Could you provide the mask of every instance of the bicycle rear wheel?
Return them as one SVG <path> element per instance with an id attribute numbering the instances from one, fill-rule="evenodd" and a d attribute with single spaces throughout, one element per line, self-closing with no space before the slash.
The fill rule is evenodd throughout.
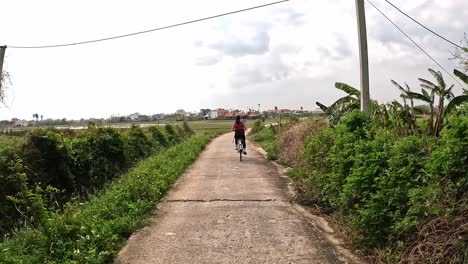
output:
<path id="1" fill-rule="evenodd" d="M 242 162 L 243 146 L 242 142 L 239 138 L 238 143 L 238 147 L 240 162 Z"/>

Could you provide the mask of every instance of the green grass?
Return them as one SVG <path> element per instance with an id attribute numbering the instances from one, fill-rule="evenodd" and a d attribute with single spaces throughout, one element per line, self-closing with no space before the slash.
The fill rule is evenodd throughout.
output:
<path id="1" fill-rule="evenodd" d="M 189 124 L 195 132 L 200 133 L 220 134 L 230 132 L 233 124 L 234 120 L 198 120 L 196 121 L 188 121 Z M 110 123 L 103 126 L 109 125 L 113 127 L 116 126 L 117 128 L 122 127 L 126 127 L 120 129 L 127 129 L 134 123 Z M 181 125 L 183 121 L 161 121 L 161 126 L 165 124 L 177 125 Z M 150 125 L 158 125 L 158 122 L 141 122 L 142 128 L 146 128 Z M 247 120 L 247 127 L 251 127 L 255 121 L 253 120 Z M 26 128 L 17 129 L 23 131 L 28 131 L 37 127 L 28 127 Z M 273 119 L 269 119 L 264 123 L 266 124 L 274 123 L 277 122 Z M 77 126 L 86 128 L 88 126 L 84 124 L 82 125 L 72 125 L 71 127 Z M 54 126 L 40 126 L 43 128 L 51 128 Z M 2 140 L 0 135 L 0 145 Z M 139 124 L 137 121 L 135 124 Z M 80 131 L 79 130 L 74 131 Z"/>
<path id="2" fill-rule="evenodd" d="M 267 153 L 268 154 L 268 158 L 272 160 L 277 160 L 278 158 L 278 151 L 276 134 L 274 131 L 275 128 L 271 128 L 268 126 L 266 126 L 256 133 L 249 136 L 252 140 L 259 144 Z"/>
<path id="3" fill-rule="evenodd" d="M 0 147 L 8 145 L 13 145 L 20 146 L 24 139 L 24 137 L 20 136 L 16 136 L 0 135 Z"/>
<path id="4" fill-rule="evenodd" d="M 143 226 L 147 221 L 156 204 L 170 188 L 176 180 L 197 157 L 209 141 L 210 137 L 206 135 L 200 135 L 191 138 L 180 144 L 142 161 L 132 170 L 113 182 L 106 188 L 92 197 L 85 203 L 73 203 L 67 206 L 63 212 L 57 213 L 49 213 L 41 228 L 25 229 L 16 232 L 13 239 L 0 244 L 0 263 L 111 263 L 128 237 L 137 229 Z"/>
<path id="5" fill-rule="evenodd" d="M 235 120 L 201 120 L 197 121 L 189 121 L 188 123 L 189 125 L 195 132 L 200 133 L 221 134 L 230 132 L 233 124 Z M 248 128 L 252 127 L 255 120 L 247 120 L 246 124 Z M 265 124 L 269 124 L 275 122 L 274 120 L 266 120 Z M 181 124 L 181 122 L 177 122 L 176 124 Z"/>
<path id="6" fill-rule="evenodd" d="M 192 121 L 188 122 L 191 128 L 197 133 L 214 133 L 218 134 L 230 132 L 234 121 L 230 120 L 203 120 L 199 121 Z"/>

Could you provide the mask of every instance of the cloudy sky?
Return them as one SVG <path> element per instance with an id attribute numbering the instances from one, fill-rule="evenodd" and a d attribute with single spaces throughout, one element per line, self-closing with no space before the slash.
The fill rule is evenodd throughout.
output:
<path id="1" fill-rule="evenodd" d="M 259 103 L 263 109 L 275 107 L 315 109 L 316 100 L 329 104 L 342 94 L 332 87 L 337 80 L 359 87 L 359 64 L 354 0 L 315 1 L 311 0 L 292 0 L 287 3 L 167 30 L 116 40 L 85 45 L 50 49 L 7 49 L 4 68 L 11 74 L 12 84 L 7 92 L 6 106 L 0 106 L 0 119 L 29 118 L 36 112 L 47 118 L 71 118 L 106 117 L 119 114 L 173 112 L 180 108 L 193 111 L 203 108 L 256 108 Z M 269 0 L 193 0 L 141 0 L 137 1 L 103 0 L 64 1 L 60 0 L 1 0 L 0 44 L 13 46 L 58 44 L 112 36 L 144 30 L 267 3 Z M 382 102 L 390 101 L 398 97 L 398 91 L 390 84 L 390 79 L 408 83 L 416 89 L 418 84 L 417 77 L 431 78 L 426 69 L 438 67 L 418 50 L 371 6 L 366 4 L 371 82 L 371 97 Z M 393 0 L 395 4 L 446 37 L 458 43 L 468 31 L 468 0 Z M 453 47 L 425 31 L 393 9 L 382 0 L 372 0 L 386 13 L 432 55 L 451 72 L 456 63 L 449 60 Z M 455 82 L 446 75 L 447 83 Z"/>

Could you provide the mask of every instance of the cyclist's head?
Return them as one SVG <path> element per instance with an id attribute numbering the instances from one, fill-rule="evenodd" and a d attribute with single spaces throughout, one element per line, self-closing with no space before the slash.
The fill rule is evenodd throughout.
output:
<path id="1" fill-rule="evenodd" d="M 236 122 L 240 122 L 241 118 L 241 116 L 240 115 L 236 115 Z"/>

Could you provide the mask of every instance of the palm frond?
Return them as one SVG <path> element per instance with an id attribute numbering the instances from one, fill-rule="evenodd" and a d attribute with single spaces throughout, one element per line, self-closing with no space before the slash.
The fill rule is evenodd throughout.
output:
<path id="1" fill-rule="evenodd" d="M 348 95 L 355 96 L 358 98 L 360 98 L 360 91 L 357 89 L 347 84 L 338 82 L 336 84 L 335 82 L 335 87 L 338 89 L 343 91 L 347 93 Z"/>
<path id="2" fill-rule="evenodd" d="M 407 91 L 411 91 L 411 90 L 408 84 L 405 82 L 405 85 L 407 89 Z"/>
<path id="3" fill-rule="evenodd" d="M 436 91 L 434 90 L 438 89 L 431 86 L 424 84 L 420 84 L 420 86 L 422 89 L 426 89 L 432 91 Z"/>
<path id="4" fill-rule="evenodd" d="M 402 104 L 397 101 L 393 101 L 392 103 L 395 107 L 396 106 L 400 108 L 404 108 Z"/>
<path id="5" fill-rule="evenodd" d="M 464 73 L 456 69 L 455 68 L 454 73 L 458 78 L 459 78 L 466 84 L 468 85 L 468 75 L 467 75 Z"/>
<path id="6" fill-rule="evenodd" d="M 400 84 L 393 80 L 391 80 L 391 83 L 404 93 L 407 91 L 400 85 Z"/>
<path id="7" fill-rule="evenodd" d="M 446 87 L 446 84 L 442 74 L 440 71 L 436 71 L 430 68 L 428 70 L 434 77 L 437 81 L 439 85 L 440 88 L 443 89 Z"/>
<path id="8" fill-rule="evenodd" d="M 432 101 L 430 97 L 425 94 L 421 94 L 414 92 L 408 92 L 406 93 L 414 99 L 420 100 L 423 101 L 430 103 L 432 103 Z"/>
<path id="9" fill-rule="evenodd" d="M 449 99 L 453 98 L 454 96 L 453 92 L 452 91 L 453 87 L 454 89 L 454 84 L 453 84 L 444 92 L 444 96 Z"/>
<path id="10" fill-rule="evenodd" d="M 316 102 L 316 104 L 322 111 L 327 113 L 329 109 L 330 108 L 324 105 L 319 102 Z"/>
<path id="11" fill-rule="evenodd" d="M 351 96 L 346 96 L 344 97 L 343 97 L 334 102 L 329 108 L 330 110 L 335 111 L 342 111 L 348 106 L 350 106 L 357 103 L 358 101 L 357 99 Z M 355 108 L 354 106 L 353 108 Z"/>
<path id="12" fill-rule="evenodd" d="M 427 91 L 428 90 L 426 90 L 422 88 L 421 90 L 423 95 L 428 98 L 430 98 L 431 97 Z"/>
<path id="13" fill-rule="evenodd" d="M 422 83 L 421 86 L 423 85 L 423 84 L 428 86 L 432 88 L 430 89 L 434 89 L 438 86 L 436 84 L 432 83 L 432 82 L 422 78 L 418 78 L 418 80 Z"/>

